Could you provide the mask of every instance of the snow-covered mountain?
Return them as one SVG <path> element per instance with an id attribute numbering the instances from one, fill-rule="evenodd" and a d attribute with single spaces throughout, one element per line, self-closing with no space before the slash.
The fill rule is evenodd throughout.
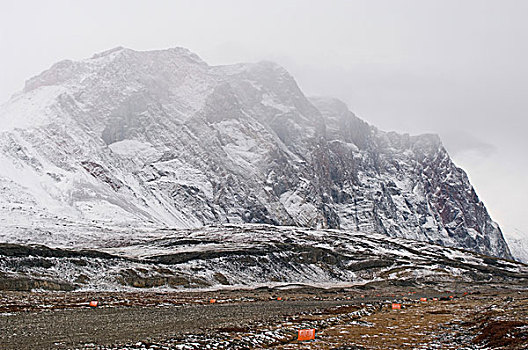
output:
<path id="1" fill-rule="evenodd" d="M 135 229 L 164 226 L 186 228 L 225 223 L 261 223 L 319 228 L 335 228 L 407 238 L 463 248 L 499 257 L 512 258 L 499 227 L 490 217 L 463 170 L 455 166 L 436 135 L 411 136 L 381 131 L 356 117 L 338 100 L 323 98 L 307 99 L 288 72 L 278 65 L 268 62 L 211 67 L 188 50 L 180 48 L 143 52 L 118 47 L 78 62 L 62 61 L 27 82 L 23 90 L 0 108 L 0 240 L 7 242 L 71 241 L 95 233 L 129 232 L 132 236 Z"/>

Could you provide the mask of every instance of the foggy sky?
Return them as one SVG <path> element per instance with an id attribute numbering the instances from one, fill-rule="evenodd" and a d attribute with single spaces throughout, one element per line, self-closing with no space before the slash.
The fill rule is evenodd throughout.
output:
<path id="1" fill-rule="evenodd" d="M 138 50 L 159 49 L 183 45 L 211 64 L 228 64 L 247 61 L 272 60 L 284 66 L 296 79 L 302 90 L 308 95 L 335 96 L 345 101 L 358 116 L 381 129 L 416 134 L 426 132 L 438 133 L 457 164 L 466 170 L 477 192 L 488 208 L 492 216 L 506 232 L 516 227 L 528 234 L 528 155 L 528 117 L 528 1 L 441 0 L 333 1 L 126 1 L 39 1 L 3 0 L 0 4 L 0 102 L 6 101 L 11 94 L 21 89 L 25 80 L 63 59 L 82 59 L 116 46 L 123 46 Z"/>

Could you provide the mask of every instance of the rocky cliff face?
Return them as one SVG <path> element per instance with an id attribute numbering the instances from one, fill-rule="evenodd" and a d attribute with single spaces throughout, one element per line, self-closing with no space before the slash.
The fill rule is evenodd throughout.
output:
<path id="1" fill-rule="evenodd" d="M 4 229 L 0 237 L 5 241 L 33 240 L 37 237 L 75 237 L 56 232 L 81 227 L 112 227 L 167 226 L 190 228 L 211 224 L 248 222 L 323 228 L 338 228 L 428 241 L 507 258 L 511 257 L 498 225 L 492 221 L 464 172 L 453 164 L 438 138 L 433 135 L 410 136 L 383 132 L 359 119 L 337 100 L 305 97 L 293 79 L 283 68 L 268 62 L 222 66 L 209 66 L 194 54 L 182 48 L 145 52 L 117 48 L 80 62 L 62 61 L 27 82 L 25 89 L 0 108 L 0 215 Z"/>

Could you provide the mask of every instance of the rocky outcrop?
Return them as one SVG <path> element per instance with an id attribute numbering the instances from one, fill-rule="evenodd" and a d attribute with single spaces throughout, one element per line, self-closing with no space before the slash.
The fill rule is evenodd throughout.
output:
<path id="1" fill-rule="evenodd" d="M 77 289 L 114 290 L 135 288 L 196 289 L 207 287 L 254 287 L 263 285 L 312 284 L 340 285 L 349 284 L 364 288 L 385 285 L 446 288 L 449 284 L 466 284 L 478 289 L 482 284 L 503 286 L 507 284 L 525 285 L 528 278 L 528 265 L 437 245 L 376 234 L 369 234 L 339 230 L 312 230 L 294 227 L 243 224 L 187 230 L 164 230 L 138 244 L 123 245 L 92 250 L 59 249 L 42 246 L 12 245 L 0 245 L 0 290 L 28 290 L 32 289 L 65 290 Z"/>

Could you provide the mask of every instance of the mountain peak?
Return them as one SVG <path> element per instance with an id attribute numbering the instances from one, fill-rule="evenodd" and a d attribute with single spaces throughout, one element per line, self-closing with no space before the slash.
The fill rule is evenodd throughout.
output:
<path id="1" fill-rule="evenodd" d="M 97 59 L 99 58 L 108 56 L 112 54 L 117 54 L 115 53 L 121 52 L 125 50 L 130 50 L 120 46 L 114 48 L 106 50 L 102 52 L 94 54 L 91 58 L 92 59 Z"/>
<path id="2" fill-rule="evenodd" d="M 27 81 L 23 91 L 27 92 L 42 86 L 63 85 L 80 85 L 84 81 L 89 81 L 90 75 L 98 75 L 103 77 L 108 80 L 114 78 L 121 79 L 136 74 L 149 74 L 153 72 L 168 72 L 169 67 L 179 71 L 183 67 L 192 65 L 203 66 L 208 66 L 200 57 L 189 50 L 184 48 L 178 47 L 168 49 L 147 51 L 138 51 L 120 46 L 94 55 L 90 58 L 78 61 L 68 60 L 63 60 L 53 65 L 48 69 Z M 123 74 L 125 71 L 130 73 Z M 116 74 L 119 70 L 120 74 Z"/>
<path id="3" fill-rule="evenodd" d="M 89 60 L 94 60 L 99 59 L 105 57 L 114 57 L 120 54 L 134 54 L 139 56 L 150 57 L 157 55 L 164 55 L 168 54 L 176 56 L 184 56 L 191 57 L 198 62 L 203 62 L 199 56 L 193 52 L 186 48 L 182 47 L 174 47 L 165 49 L 149 50 L 136 50 L 128 48 L 121 46 L 116 47 L 99 53 L 94 54 Z"/>

